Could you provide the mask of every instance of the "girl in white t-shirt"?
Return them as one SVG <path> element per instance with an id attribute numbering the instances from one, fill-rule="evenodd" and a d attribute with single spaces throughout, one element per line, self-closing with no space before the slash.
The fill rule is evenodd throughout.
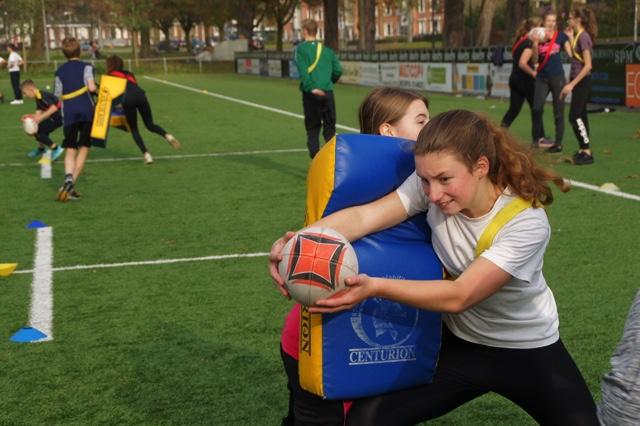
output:
<path id="1" fill-rule="evenodd" d="M 554 201 L 549 181 L 566 190 L 561 176 L 537 166 L 530 151 L 518 144 L 508 132 L 473 112 L 454 110 L 439 115 L 428 123 L 420 133 L 415 150 L 416 172 L 395 191 L 372 203 L 342 210 L 312 225 L 334 228 L 351 241 L 392 226 L 421 211 L 427 211 L 427 219 L 432 231 L 432 244 L 452 280 L 416 281 L 369 277 L 363 274 L 350 278 L 350 290 L 338 297 L 320 301 L 310 311 L 321 313 L 349 309 L 366 298 L 383 297 L 424 309 L 443 312 L 444 328 L 442 347 L 433 384 L 355 401 L 346 424 L 377 425 L 408 425 L 440 416 L 485 393 L 495 392 L 514 402 L 541 424 L 598 425 L 595 404 L 583 378 L 559 337 L 556 303 L 542 273 L 543 257 L 551 233 L 543 206 Z M 485 229 L 504 208 L 519 204 L 524 208 L 499 229 L 484 251 L 475 255 L 476 248 Z M 271 275 L 284 293 L 283 282 L 276 269 L 283 246 L 292 234 L 287 234 L 274 243 L 270 256 Z"/>
<path id="2" fill-rule="evenodd" d="M 7 61 L 7 65 L 14 94 L 15 99 L 11 103 L 11 105 L 16 105 L 23 104 L 22 94 L 20 88 L 20 67 L 23 63 L 23 59 L 17 52 L 17 46 L 10 44 L 7 47 L 9 55 Z"/>

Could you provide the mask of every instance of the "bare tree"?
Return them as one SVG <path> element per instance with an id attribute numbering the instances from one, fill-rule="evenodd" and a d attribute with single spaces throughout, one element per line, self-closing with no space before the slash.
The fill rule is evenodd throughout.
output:
<path id="1" fill-rule="evenodd" d="M 338 43 L 338 0 L 324 0 L 324 43 L 334 51 L 338 51 L 339 46 Z"/>
<path id="2" fill-rule="evenodd" d="M 497 0 L 483 0 L 480 13 L 477 29 L 476 46 L 482 46 L 484 47 L 489 46 L 493 20 L 497 4 Z"/>
<path id="3" fill-rule="evenodd" d="M 359 49 L 364 51 L 375 52 L 375 35 L 376 23 L 375 16 L 376 0 L 358 0 L 359 32 Z"/>
<path id="4" fill-rule="evenodd" d="M 507 42 L 511 42 L 513 39 L 519 27 L 521 22 L 529 16 L 529 12 L 530 0 L 513 0 L 507 1 L 506 12 L 506 27 L 505 38 Z"/>
<path id="5" fill-rule="evenodd" d="M 267 16 L 273 19 L 276 25 L 276 51 L 282 51 L 283 45 L 283 40 L 284 26 L 292 19 L 295 9 L 299 2 L 299 0 L 269 0 L 267 3 Z"/>
<path id="6" fill-rule="evenodd" d="M 443 40 L 444 47 L 454 48 L 457 47 L 462 47 L 463 43 L 464 29 L 464 0 L 447 0 L 444 4 L 444 17 Z"/>
<path id="7" fill-rule="evenodd" d="M 253 49 L 252 42 L 255 27 L 260 25 L 265 16 L 266 10 L 266 2 L 259 0 L 242 0 L 233 3 L 233 15 L 237 20 L 238 30 L 248 41 L 249 50 Z"/>

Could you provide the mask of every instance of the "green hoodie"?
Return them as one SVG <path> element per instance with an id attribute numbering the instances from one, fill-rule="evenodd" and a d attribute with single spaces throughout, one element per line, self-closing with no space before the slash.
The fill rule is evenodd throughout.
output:
<path id="1" fill-rule="evenodd" d="M 304 92 L 310 92 L 314 89 L 320 89 L 324 91 L 329 91 L 333 90 L 333 86 L 338 80 L 342 74 L 342 68 L 339 61 L 332 50 L 323 44 L 320 58 L 315 68 L 310 74 L 307 69 L 316 61 L 317 50 L 319 42 L 315 40 L 313 41 L 306 41 L 298 45 L 295 50 L 295 60 L 300 76 L 300 90 Z"/>

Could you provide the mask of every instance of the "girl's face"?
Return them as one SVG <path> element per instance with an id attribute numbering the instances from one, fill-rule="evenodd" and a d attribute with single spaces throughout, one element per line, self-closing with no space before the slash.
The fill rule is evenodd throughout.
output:
<path id="1" fill-rule="evenodd" d="M 557 19 L 555 14 L 550 14 L 545 17 L 544 22 L 544 27 L 549 30 L 555 30 L 556 27 L 556 23 Z"/>
<path id="2" fill-rule="evenodd" d="M 398 137 L 415 141 L 423 127 L 426 125 L 429 120 L 429 113 L 425 104 L 422 100 L 416 99 L 410 104 L 402 118 L 393 125 L 386 123 L 382 124 L 379 130 L 381 135 Z"/>
<path id="3" fill-rule="evenodd" d="M 481 209 L 486 206 L 483 194 L 488 193 L 481 190 L 489 179 L 484 179 L 488 171 L 488 162 L 484 156 L 479 160 L 472 171 L 453 154 L 446 152 L 436 152 L 415 157 L 416 171 L 422 182 L 424 192 L 430 201 L 438 206 L 445 215 L 450 216 L 460 212 L 469 217 L 477 217 L 487 213 Z"/>
<path id="4" fill-rule="evenodd" d="M 582 24 L 580 19 L 571 13 L 568 17 L 568 21 L 571 27 L 574 31 L 578 31 L 581 27 Z"/>

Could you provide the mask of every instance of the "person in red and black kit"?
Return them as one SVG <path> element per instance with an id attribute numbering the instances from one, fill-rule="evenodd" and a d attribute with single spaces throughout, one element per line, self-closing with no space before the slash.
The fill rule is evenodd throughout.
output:
<path id="1" fill-rule="evenodd" d="M 38 124 L 38 128 L 37 132 L 34 136 L 39 143 L 39 147 L 31 151 L 28 155 L 30 157 L 35 157 L 45 153 L 45 146 L 51 150 L 51 159 L 56 160 L 62 153 L 64 149 L 52 141 L 48 135 L 63 125 L 61 111 L 62 103 L 54 94 L 44 91 L 40 91 L 32 80 L 26 80 L 19 86 L 23 97 L 30 99 L 35 99 L 36 105 L 36 111 L 32 116 Z"/>
<path id="2" fill-rule="evenodd" d="M 161 127 L 154 123 L 151 108 L 145 93 L 139 85 L 133 73 L 123 69 L 123 59 L 115 55 L 107 58 L 107 74 L 115 77 L 127 79 L 126 89 L 122 101 L 122 105 L 126 119 L 135 142 L 143 154 L 145 164 L 151 164 L 153 160 L 151 155 L 147 149 L 138 128 L 137 121 L 137 112 L 139 111 L 146 128 L 150 131 L 164 137 L 171 146 L 175 149 L 179 149 L 181 145 L 179 141 L 172 135 L 168 133 Z"/>
<path id="3" fill-rule="evenodd" d="M 520 112 L 525 99 L 530 107 L 533 123 L 533 105 L 536 71 L 533 65 L 532 56 L 533 52 L 532 47 L 532 42 L 528 34 L 531 29 L 540 25 L 540 18 L 531 18 L 523 20 L 517 32 L 517 38 L 512 48 L 513 66 L 509 80 L 510 96 L 510 105 L 501 122 L 503 127 L 508 129 Z M 532 141 L 534 136 L 532 127 Z"/>

